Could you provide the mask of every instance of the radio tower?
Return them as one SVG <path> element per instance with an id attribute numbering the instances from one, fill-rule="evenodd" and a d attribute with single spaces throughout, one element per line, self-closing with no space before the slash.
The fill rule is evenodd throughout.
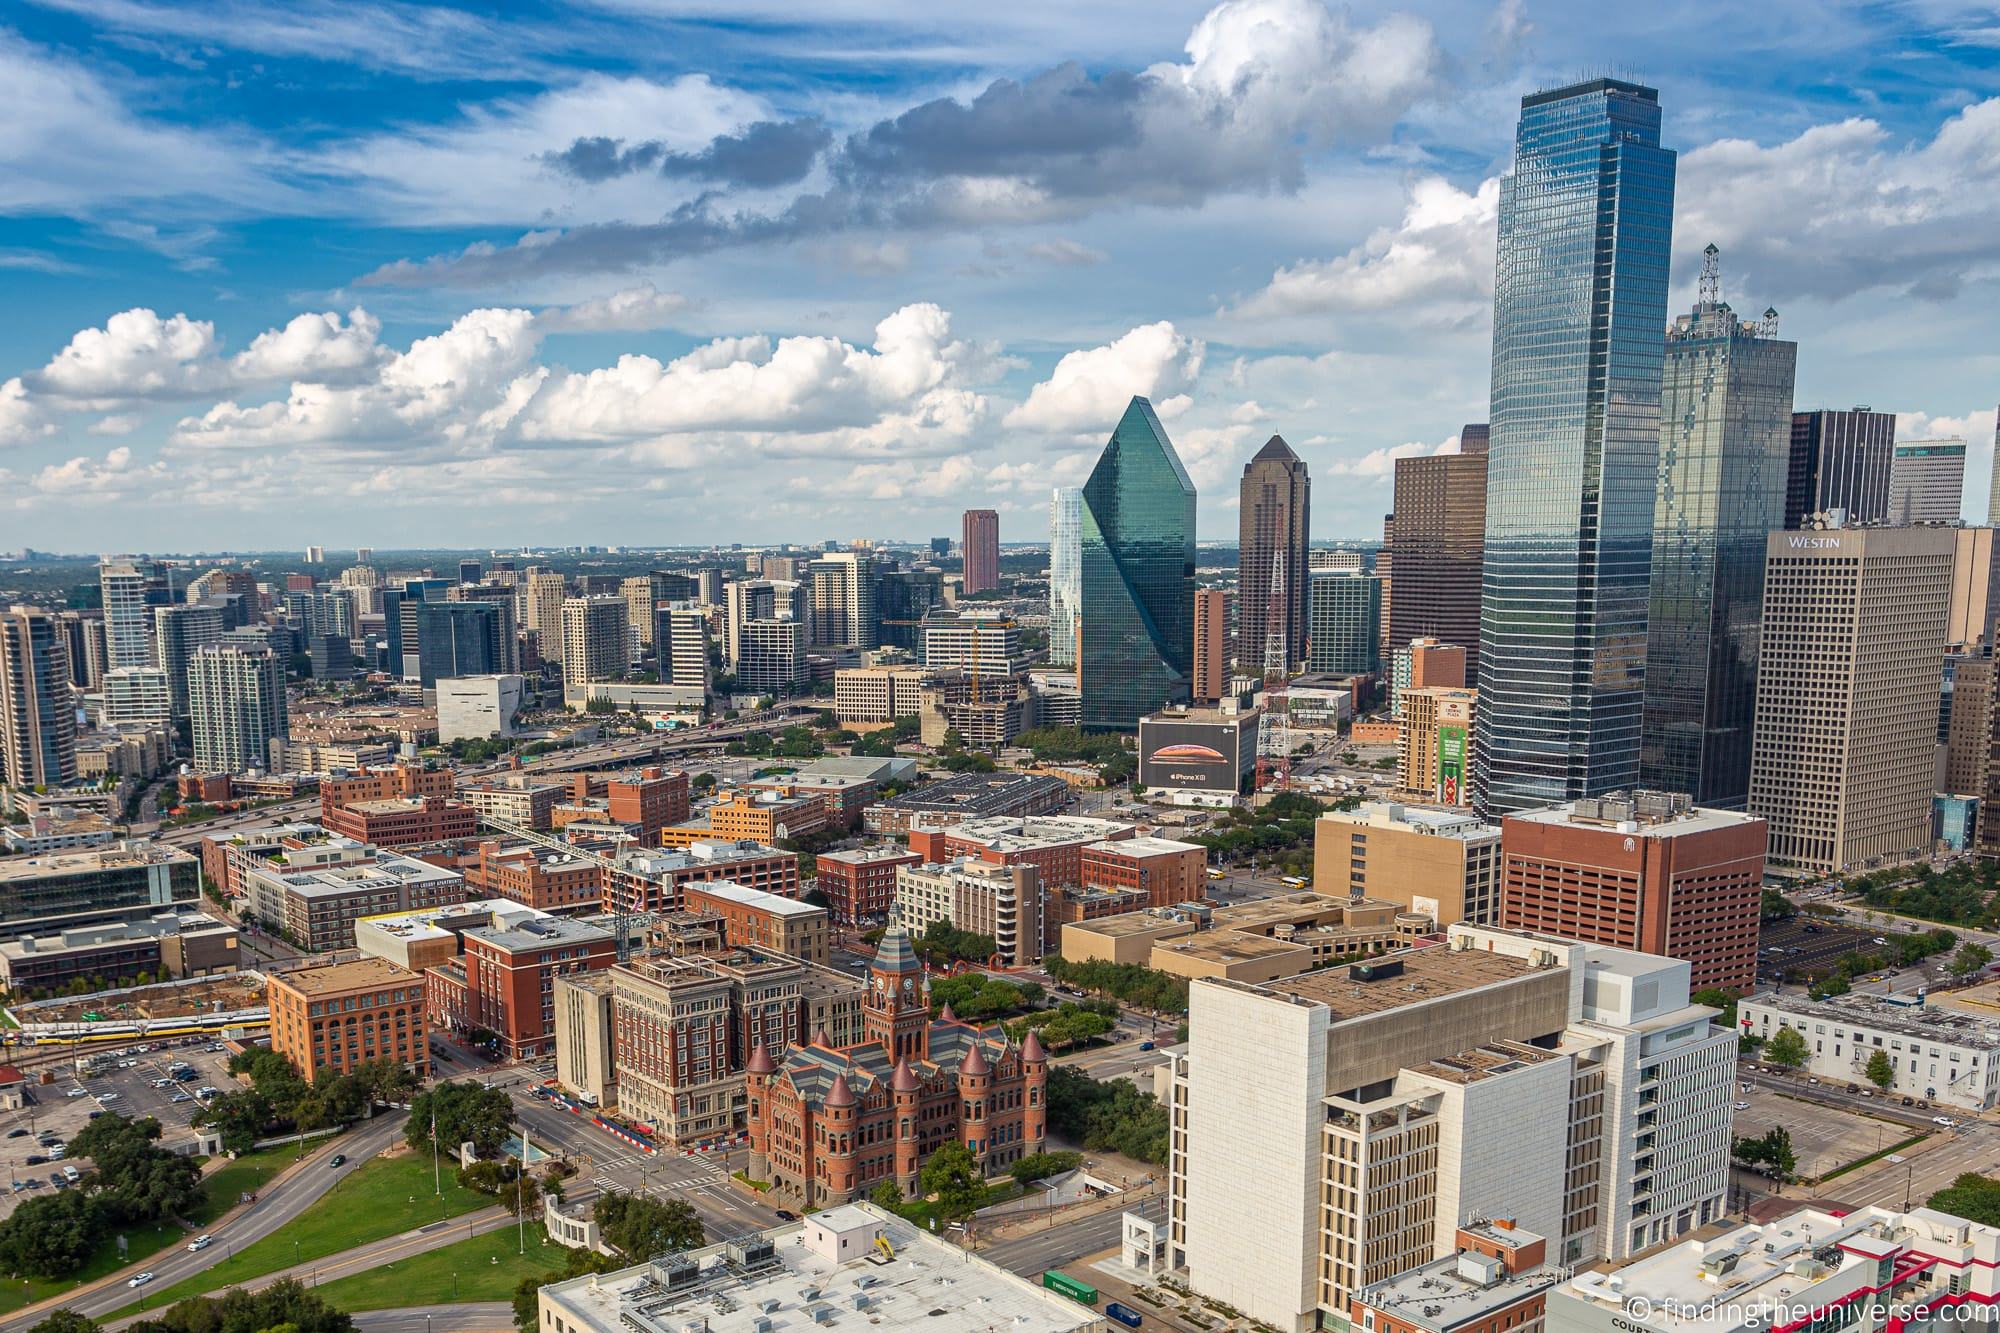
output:
<path id="1" fill-rule="evenodd" d="M 1269 783 L 1281 791 L 1289 791 L 1290 745 L 1288 689 L 1288 639 L 1289 605 L 1286 589 L 1286 555 L 1282 546 L 1273 552 L 1266 619 L 1263 671 L 1264 716 L 1261 737 Z"/>

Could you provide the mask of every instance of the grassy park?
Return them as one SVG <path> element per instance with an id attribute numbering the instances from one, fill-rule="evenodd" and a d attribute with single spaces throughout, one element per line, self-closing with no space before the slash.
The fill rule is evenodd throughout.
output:
<path id="1" fill-rule="evenodd" d="M 317 1286 L 319 1296 L 348 1313 L 411 1305 L 413 1291 L 423 1292 L 426 1304 L 510 1301 L 521 1278 L 526 1276 L 551 1277 L 561 1269 L 565 1251 L 547 1242 L 539 1224 L 527 1228 L 525 1257 L 518 1252 L 517 1230 L 512 1225 Z"/>

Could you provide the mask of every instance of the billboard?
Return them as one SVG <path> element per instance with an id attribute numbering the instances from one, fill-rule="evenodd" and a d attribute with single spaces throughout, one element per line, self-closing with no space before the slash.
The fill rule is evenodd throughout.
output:
<path id="1" fill-rule="evenodd" d="M 1245 791 L 1254 773 L 1257 731 L 1257 713 L 1215 721 L 1146 718 L 1141 720 L 1139 780 L 1148 789 L 1168 788 L 1231 793 Z"/>
<path id="2" fill-rule="evenodd" d="M 1441 723 L 1438 729 L 1438 751 L 1436 799 L 1445 804 L 1460 805 L 1464 794 L 1467 761 L 1468 729 L 1463 723 Z"/>

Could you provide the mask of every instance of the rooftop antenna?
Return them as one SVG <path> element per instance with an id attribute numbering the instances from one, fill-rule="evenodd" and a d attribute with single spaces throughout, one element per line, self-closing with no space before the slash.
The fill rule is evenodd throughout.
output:
<path id="1" fill-rule="evenodd" d="M 1703 250 L 1704 258 L 1699 280 L 1698 303 L 1705 305 L 1719 304 L 1720 299 L 1719 249 L 1712 241 Z"/>

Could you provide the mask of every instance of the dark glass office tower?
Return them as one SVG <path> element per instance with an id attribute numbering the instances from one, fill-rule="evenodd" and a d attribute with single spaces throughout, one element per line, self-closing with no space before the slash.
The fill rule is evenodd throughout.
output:
<path id="1" fill-rule="evenodd" d="M 1079 670 L 1082 722 L 1088 730 L 1134 731 L 1141 716 L 1189 696 L 1193 656 L 1192 614 L 1195 559 L 1195 489 L 1148 400 L 1136 396 L 1119 422 L 1083 490 Z"/>
<path id="2" fill-rule="evenodd" d="M 1474 799 L 1488 812 L 1516 811 L 1634 785 L 1638 776 L 1661 377 L 1676 155 L 1660 146 L 1660 110 L 1656 90 L 1609 78 L 1524 97 L 1513 168 L 1503 179 L 1499 212 Z"/>
<path id="3" fill-rule="evenodd" d="M 1641 772 L 1646 787 L 1690 794 L 1698 805 L 1742 809 L 1748 797 L 1766 544 L 1784 517 L 1797 345 L 1775 337 L 1774 318 L 1747 324 L 1720 301 L 1712 270 L 1704 274 L 1702 301 L 1673 324 L 1666 337 L 1648 627 Z"/>
<path id="4" fill-rule="evenodd" d="M 417 604 L 419 681 L 424 688 L 433 687 L 439 679 L 499 673 L 506 668 L 502 638 L 502 607 L 496 603 L 480 601 L 451 602 L 437 601 Z"/>
<path id="5" fill-rule="evenodd" d="M 1790 453 L 1784 528 L 1797 529 L 1810 514 L 1844 509 L 1850 523 L 1883 523 L 1889 520 L 1889 495 L 1895 448 L 1895 415 L 1860 406 L 1847 410 L 1816 410 L 1794 413 L 1791 422 Z"/>

